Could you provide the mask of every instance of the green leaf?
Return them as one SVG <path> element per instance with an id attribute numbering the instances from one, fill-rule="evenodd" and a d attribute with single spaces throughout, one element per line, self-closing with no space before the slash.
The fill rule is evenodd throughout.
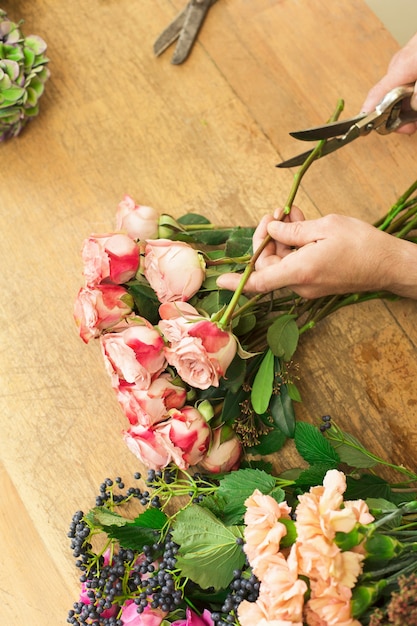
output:
<path id="1" fill-rule="evenodd" d="M 291 382 L 287 382 L 286 385 L 289 397 L 294 401 L 298 402 L 302 402 L 301 394 L 295 384 Z"/>
<path id="2" fill-rule="evenodd" d="M 299 336 L 299 330 L 295 321 L 295 315 L 284 314 L 279 316 L 268 329 L 267 334 L 267 342 L 274 355 L 281 358 L 286 362 L 290 361 L 297 347 Z"/>
<path id="3" fill-rule="evenodd" d="M 358 479 L 352 478 L 351 476 L 347 476 L 347 488 L 345 494 L 345 499 L 350 499 L 354 500 L 358 499 L 377 498 L 382 498 L 389 501 L 392 501 L 392 492 L 388 482 L 378 476 L 368 474 L 364 474 Z"/>
<path id="4" fill-rule="evenodd" d="M 268 407 L 273 390 L 274 374 L 274 356 L 271 350 L 269 348 L 265 353 L 265 354 L 254 380 L 251 393 L 251 400 L 254 411 L 260 415 L 264 414 Z"/>
<path id="5" fill-rule="evenodd" d="M 148 508 L 130 523 L 122 527 L 118 527 L 113 525 L 105 529 L 110 538 L 117 539 L 122 547 L 137 550 L 142 550 L 144 546 L 155 541 L 155 531 L 160 531 L 165 525 L 168 519 L 166 515 L 160 510 L 156 508 Z"/>
<path id="6" fill-rule="evenodd" d="M 125 525 L 131 523 L 131 521 L 105 507 L 95 507 L 90 510 L 86 517 L 90 522 L 96 526 L 104 527 L 113 526 L 118 526 L 120 527 Z"/>
<path id="7" fill-rule="evenodd" d="M 287 440 L 287 438 L 281 430 L 275 428 L 267 433 L 258 437 L 259 441 L 258 445 L 251 446 L 246 449 L 252 454 L 256 454 L 265 455 L 272 454 L 278 451 L 283 447 Z"/>
<path id="8" fill-rule="evenodd" d="M 233 571 L 242 567 L 245 560 L 245 556 L 240 546 L 236 543 L 236 539 L 244 536 L 241 528 L 234 526 L 228 528 L 207 509 L 196 505 L 192 505 L 178 512 L 173 531 L 173 539 L 179 546 L 176 565 L 180 568 L 182 576 L 189 578 L 204 589 L 213 586 L 216 590 L 226 588 L 233 578 Z"/>
<path id="9" fill-rule="evenodd" d="M 342 443 L 330 437 L 328 439 L 333 447 L 336 449 L 342 463 L 343 462 L 354 468 L 370 468 L 377 465 L 377 461 L 371 457 L 367 449 L 353 436 L 348 433 L 342 432 L 343 439 Z"/>
<path id="10" fill-rule="evenodd" d="M 307 491 L 310 487 L 322 484 L 325 476 L 329 468 L 328 463 L 320 464 L 312 465 L 308 468 L 301 471 L 295 479 L 295 485 L 300 488 L 304 491 Z"/>
<path id="11" fill-rule="evenodd" d="M 272 395 L 269 407 L 274 423 L 278 428 L 286 437 L 293 438 L 295 430 L 295 417 L 293 404 L 286 385 L 282 384 L 280 388 L 280 392 Z"/>
<path id="12" fill-rule="evenodd" d="M 193 213 L 187 213 L 182 216 L 177 220 L 180 224 L 184 225 L 188 225 L 205 224 L 207 225 L 211 223 L 210 222 L 205 216 L 199 214 Z"/>
<path id="13" fill-rule="evenodd" d="M 246 236 L 240 234 L 237 238 L 237 236 L 230 237 L 227 242 L 225 251 L 227 256 L 233 258 L 240 257 L 252 253 L 252 235 Z"/>
<path id="14" fill-rule="evenodd" d="M 227 389 L 230 389 L 231 393 L 236 393 L 241 387 L 244 381 L 246 373 L 246 361 L 243 359 L 236 355 L 227 369 L 222 381 L 223 386 Z"/>
<path id="15" fill-rule="evenodd" d="M 129 524 L 122 527 L 111 526 L 105 529 L 109 537 L 116 539 L 123 548 L 130 549 L 137 551 L 142 551 L 145 545 L 152 545 L 155 541 L 155 531 L 149 528 L 140 527 L 133 524 Z"/>
<path id="16" fill-rule="evenodd" d="M 226 393 L 223 405 L 221 418 L 224 422 L 228 424 L 232 424 L 241 414 L 242 408 L 241 404 L 249 399 L 250 393 L 249 391 L 245 391 L 242 387 L 236 392 L 233 388 Z"/>
<path id="17" fill-rule="evenodd" d="M 246 510 L 245 503 L 246 499 L 257 489 L 264 494 L 270 494 L 275 488 L 275 478 L 266 473 L 257 469 L 244 469 L 229 473 L 221 479 L 217 494 L 224 499 L 225 504 L 222 517 L 223 521 L 228 524 L 235 524 L 241 521 Z"/>
<path id="18" fill-rule="evenodd" d="M 133 524 L 138 527 L 150 528 L 160 530 L 164 527 L 168 519 L 164 512 L 157 508 L 148 508 L 142 513 L 133 520 Z"/>
<path id="19" fill-rule="evenodd" d="M 139 315 L 146 318 L 151 324 L 157 324 L 159 320 L 159 307 L 161 303 L 159 302 L 153 289 L 147 283 L 138 281 L 133 281 L 125 285 L 130 295 L 132 296 Z"/>
<path id="20" fill-rule="evenodd" d="M 319 463 L 328 464 L 328 468 L 336 468 L 340 460 L 338 454 L 329 442 L 317 428 L 310 424 L 303 422 L 297 422 L 295 429 L 295 444 L 298 452 L 308 463 L 313 465 Z"/>

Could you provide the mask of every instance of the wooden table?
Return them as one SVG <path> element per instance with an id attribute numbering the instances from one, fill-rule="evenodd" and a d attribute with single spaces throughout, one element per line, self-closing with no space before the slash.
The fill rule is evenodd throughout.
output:
<path id="1" fill-rule="evenodd" d="M 116 206 L 126 192 L 143 204 L 177 216 L 189 210 L 202 212 L 219 224 L 251 225 L 286 200 L 293 172 L 277 170 L 275 164 L 300 150 L 287 131 L 324 122 L 341 96 L 346 100 L 346 116 L 357 113 L 368 89 L 382 74 L 397 45 L 362 0 L 339 3 L 328 0 L 221 0 L 213 6 L 189 61 L 180 67 L 169 64 L 172 50 L 155 59 L 151 47 L 157 35 L 183 5 L 183 0 L 39 0 L 34 2 L 3 0 L 2 6 L 13 20 L 25 19 L 24 32 L 40 34 L 48 43 L 51 77 L 41 103 L 41 113 L 19 138 L 0 145 L 1 277 L 1 378 L 0 623 L 8 626 L 62 624 L 78 593 L 77 577 L 66 534 L 73 511 L 92 507 L 101 479 L 120 474 L 128 478 L 138 466 L 119 436 L 126 424 L 103 367 L 98 346 L 82 344 L 72 318 L 73 299 L 82 283 L 80 251 L 82 240 L 92 232 L 112 231 Z M 304 404 L 297 407 L 298 418 L 313 421 L 326 412 L 387 460 L 403 461 L 416 470 L 417 360 L 416 302 L 403 301 L 390 304 L 376 302 L 341 311 L 304 336 L 298 355 Z M 310 218 L 336 211 L 372 221 L 382 215 L 415 178 L 416 137 L 380 137 L 375 134 L 313 165 L 296 200 Z M 298 462 L 290 445 L 277 461 L 281 469 Z"/>

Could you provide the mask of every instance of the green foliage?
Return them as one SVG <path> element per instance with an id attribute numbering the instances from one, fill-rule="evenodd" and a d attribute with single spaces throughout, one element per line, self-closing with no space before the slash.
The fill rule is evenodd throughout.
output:
<path id="1" fill-rule="evenodd" d="M 295 429 L 295 415 L 292 400 L 289 394 L 287 385 L 281 383 L 279 393 L 273 393 L 269 405 L 269 409 L 275 425 L 285 436 L 290 438 L 294 437 Z"/>
<path id="2" fill-rule="evenodd" d="M 213 586 L 215 590 L 226 588 L 233 578 L 233 571 L 242 567 L 245 557 L 240 545 L 236 543 L 237 538 L 243 538 L 242 529 L 236 526 L 227 526 L 214 516 L 209 510 L 196 505 L 192 505 L 178 512 L 173 532 L 173 539 L 179 546 L 177 558 L 177 564 L 182 576 L 187 577 L 205 589 Z"/>
<path id="3" fill-rule="evenodd" d="M 374 456 L 353 436 L 338 429 L 332 428 L 327 434 L 327 439 L 335 449 L 340 458 L 341 462 L 345 463 L 352 467 L 359 468 L 369 468 L 374 467 L 377 463 Z"/>
<path id="4" fill-rule="evenodd" d="M 326 464 L 328 469 L 336 468 L 340 461 L 340 458 L 335 450 L 317 428 L 308 423 L 298 422 L 295 428 L 295 443 L 297 450 L 302 458 L 312 465 L 319 463 Z"/>
<path id="5" fill-rule="evenodd" d="M 273 391 L 274 375 L 275 377 L 274 367 L 275 359 L 271 350 L 267 349 L 264 356 L 257 373 L 253 382 L 251 394 L 251 401 L 254 411 L 260 415 L 264 414 L 267 411 L 269 403 Z"/>
<path id="6" fill-rule="evenodd" d="M 236 524 L 241 522 L 246 508 L 244 504 L 247 498 L 252 495 L 253 491 L 257 489 L 264 494 L 271 494 L 274 490 L 276 497 L 284 499 L 285 495 L 282 490 L 276 491 L 276 481 L 274 477 L 261 470 L 248 468 L 239 470 L 226 475 L 220 480 L 220 485 L 214 497 L 219 498 L 224 502 L 221 517 L 225 524 Z"/>
<path id="7" fill-rule="evenodd" d="M 123 517 L 124 523 L 111 523 L 112 516 L 105 517 L 101 517 L 101 522 L 109 537 L 117 540 L 122 547 L 141 551 L 144 545 L 155 542 L 155 531 L 161 531 L 167 523 L 168 518 L 161 510 L 154 508 L 148 508 L 132 521 L 127 520 Z M 108 521 L 110 523 L 104 523 L 103 519 Z M 112 513 L 108 510 L 107 513 Z"/>
<path id="8" fill-rule="evenodd" d="M 267 341 L 270 348 L 274 355 L 280 358 L 285 362 L 290 361 L 297 348 L 299 336 L 299 331 L 295 320 L 296 315 L 283 314 L 278 317 L 268 329 L 267 334 Z"/>
<path id="9" fill-rule="evenodd" d="M 266 455 L 275 453 L 281 449 L 287 441 L 287 437 L 285 435 L 279 428 L 274 428 L 266 433 L 258 437 L 259 443 L 253 446 L 248 447 L 248 451 L 252 454 Z"/>
<path id="10" fill-rule="evenodd" d="M 128 283 L 126 286 L 130 295 L 132 296 L 134 303 L 139 315 L 147 319 L 152 324 L 157 324 L 159 320 L 159 313 L 158 311 L 160 304 L 159 300 L 158 300 L 154 291 L 145 280 L 136 280 Z"/>

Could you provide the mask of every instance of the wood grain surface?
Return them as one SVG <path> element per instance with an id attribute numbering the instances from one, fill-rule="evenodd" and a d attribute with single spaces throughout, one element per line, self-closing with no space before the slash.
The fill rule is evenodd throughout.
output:
<path id="1" fill-rule="evenodd" d="M 15 22 L 24 18 L 24 34 L 35 33 L 47 40 L 51 74 L 38 116 L 19 137 L 0 145 L 0 258 L 1 373 L 0 622 L 4 626 L 61 626 L 78 593 L 78 581 L 66 535 L 73 512 L 93 506 L 99 483 L 107 476 L 130 476 L 138 466 L 119 435 L 126 424 L 109 383 L 97 345 L 83 345 L 72 318 L 73 301 L 82 283 L 80 250 L 83 239 L 90 234 L 114 230 L 116 206 L 126 192 L 142 203 L 176 216 L 192 210 L 202 212 L 215 223 L 251 225 L 286 200 L 294 172 L 275 169 L 275 164 L 300 150 L 288 131 L 325 122 L 340 97 L 346 100 L 345 116 L 356 115 L 370 86 L 380 78 L 398 45 L 362 1 L 302 0 L 219 0 L 212 8 L 189 60 L 181 66 L 170 65 L 172 49 L 155 59 L 152 49 L 154 40 L 185 2 L 168 0 L 3 0 L 1 6 Z M 417 467 L 417 359 L 416 302 L 400 301 L 390 304 L 375 302 L 340 311 L 304 336 L 297 354 L 303 403 L 297 406 L 297 417 L 311 422 L 327 412 L 384 458 Z M 416 178 L 416 137 L 374 135 L 359 141 L 313 165 L 296 200 L 309 218 L 335 211 L 374 222 Z M 276 460 L 278 469 L 299 463 L 291 445 Z"/>

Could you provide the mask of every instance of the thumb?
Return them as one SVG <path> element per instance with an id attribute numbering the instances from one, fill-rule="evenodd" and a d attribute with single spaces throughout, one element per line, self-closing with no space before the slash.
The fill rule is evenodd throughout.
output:
<path id="1" fill-rule="evenodd" d="M 318 235 L 318 232 L 315 220 L 311 220 L 294 222 L 284 222 L 275 220 L 268 224 L 268 232 L 270 236 L 278 242 L 288 246 L 301 247 L 309 243 L 311 243 L 322 237 Z"/>

